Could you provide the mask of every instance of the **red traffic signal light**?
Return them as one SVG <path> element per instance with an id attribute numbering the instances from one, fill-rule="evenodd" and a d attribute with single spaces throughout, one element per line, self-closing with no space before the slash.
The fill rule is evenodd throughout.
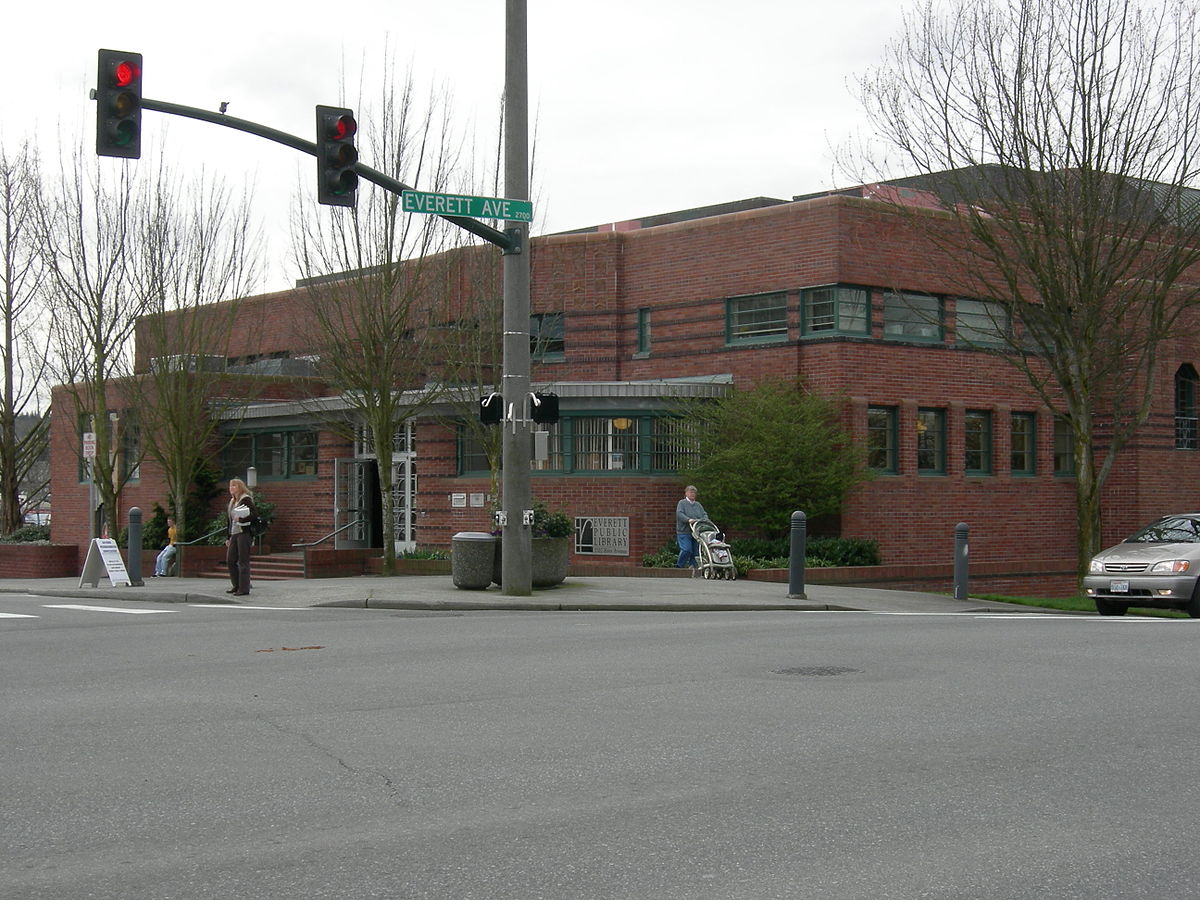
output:
<path id="1" fill-rule="evenodd" d="M 142 94 L 142 54 L 102 49 L 98 53 L 98 71 L 96 92 L 97 116 L 96 153 L 101 156 L 138 159 L 140 155 Z"/>
<path id="2" fill-rule="evenodd" d="M 355 206 L 358 177 L 355 171 L 358 155 L 354 142 L 357 126 L 352 110 L 318 105 L 316 109 L 318 176 L 318 202 L 322 204 L 350 207 Z"/>

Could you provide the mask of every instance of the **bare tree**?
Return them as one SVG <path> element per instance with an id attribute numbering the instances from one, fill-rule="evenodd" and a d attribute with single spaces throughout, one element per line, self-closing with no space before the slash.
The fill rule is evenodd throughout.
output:
<path id="1" fill-rule="evenodd" d="M 253 292 L 261 261 L 257 231 L 251 223 L 249 199 L 238 201 L 226 186 L 207 181 L 203 174 L 183 184 L 161 170 L 144 211 L 137 219 L 138 237 L 145 250 L 135 276 L 148 300 L 146 313 L 137 326 L 138 375 L 129 385 L 140 415 L 145 453 L 161 467 L 180 542 L 186 538 L 186 500 L 196 475 L 223 448 L 217 430 L 245 401 L 251 387 L 242 376 L 236 391 L 229 390 L 226 361 L 240 300 Z"/>
<path id="2" fill-rule="evenodd" d="M 66 393 L 78 427 L 96 434 L 96 455 L 91 464 L 92 479 L 109 534 L 117 534 L 118 498 L 122 487 L 136 471 L 141 456 L 137 446 L 137 424 L 124 414 L 129 407 L 126 378 L 132 371 L 131 339 L 137 318 L 152 309 L 145 281 L 135 276 L 142 264 L 138 222 L 146 203 L 147 180 L 138 180 L 136 166 L 122 162 L 114 173 L 99 160 L 87 165 L 79 148 L 61 162 L 57 183 L 47 186 L 40 210 L 38 234 L 46 270 L 51 319 L 53 374 Z"/>
<path id="3" fill-rule="evenodd" d="M 32 477 L 48 444 L 48 415 L 37 415 L 32 429 L 19 426 L 20 419 L 36 411 L 42 397 L 46 360 L 46 331 L 42 323 L 41 293 L 44 271 L 36 240 L 36 224 L 41 186 L 36 154 L 27 143 L 11 155 L 0 147 L 0 221 L 3 225 L 0 255 L 0 359 L 3 394 L 0 398 L 0 534 L 9 534 L 23 523 L 22 488 L 29 499 L 44 495 L 47 479 Z"/>
<path id="4" fill-rule="evenodd" d="M 884 188 L 876 194 L 959 266 L 954 271 L 961 294 L 986 302 L 992 337 L 1005 343 L 999 355 L 1019 368 L 1043 403 L 1062 412 L 1074 438 L 1080 577 L 1100 545 L 1100 496 L 1118 453 L 1149 419 L 1162 343 L 1171 337 L 1198 296 L 1196 263 L 1200 262 L 1200 195 L 1191 188 L 1196 182 L 1200 133 L 1200 73 L 1195 8 L 1186 0 L 1143 6 L 1129 0 L 958 0 L 946 6 L 924 5 L 911 15 L 879 66 L 859 81 L 860 94 L 885 148 L 860 155 L 874 163 L 848 167 L 864 183 L 893 165 L 913 175 L 890 186 L 925 190 L 938 210 L 922 209 L 911 193 Z"/>
<path id="5" fill-rule="evenodd" d="M 439 218 L 404 214 L 398 196 L 363 186 L 358 191 L 357 207 L 349 209 L 306 206 L 297 217 L 293 230 L 298 265 L 310 279 L 311 348 L 318 359 L 318 372 L 346 401 L 351 415 L 336 424 L 352 435 L 361 428 L 375 452 L 382 515 L 383 573 L 394 573 L 393 444 L 395 433 L 435 400 L 439 390 L 428 382 L 428 301 L 439 267 L 426 262 L 443 247 L 448 225 Z M 377 110 L 362 113 L 359 134 L 369 136 L 362 156 L 365 162 L 400 181 L 431 191 L 447 191 L 458 157 L 451 137 L 449 101 L 432 93 L 425 100 L 417 97 L 411 74 L 394 89 L 390 70 Z"/>

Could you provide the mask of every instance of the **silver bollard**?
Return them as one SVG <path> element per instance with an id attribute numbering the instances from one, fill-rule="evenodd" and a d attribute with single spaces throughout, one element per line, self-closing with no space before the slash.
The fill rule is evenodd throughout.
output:
<path id="1" fill-rule="evenodd" d="M 129 520 L 127 536 L 127 553 L 128 561 L 127 568 L 131 586 L 145 586 L 141 574 L 142 538 L 142 512 L 140 508 L 135 506 L 130 509 L 128 514 Z"/>
<path id="2" fill-rule="evenodd" d="M 968 588 L 969 582 L 968 563 L 969 559 L 968 540 L 969 528 L 966 523 L 959 523 L 955 528 L 954 586 L 954 599 L 961 600 L 968 600 Z"/>
<path id="3" fill-rule="evenodd" d="M 789 599 L 807 599 L 805 592 L 806 534 L 806 514 L 801 511 L 794 511 L 791 517 L 790 534 L 789 582 Z"/>

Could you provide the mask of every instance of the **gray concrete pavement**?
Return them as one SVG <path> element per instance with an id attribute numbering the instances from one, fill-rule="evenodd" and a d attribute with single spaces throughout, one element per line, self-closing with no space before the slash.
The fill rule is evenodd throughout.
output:
<path id="1" fill-rule="evenodd" d="M 555 588 L 534 590 L 530 597 L 507 597 L 495 586 L 485 591 L 456 589 L 449 575 L 435 576 L 358 577 L 255 582 L 250 597 L 235 598 L 224 592 L 230 583 L 217 579 L 187 578 L 146 578 L 143 587 L 79 587 L 79 578 L 18 579 L 0 578 L 0 593 L 24 593 L 39 596 L 101 600 L 132 600 L 162 603 L 237 603 L 244 606 L 303 607 L 325 606 L 408 609 L 721 611 L 725 610 L 852 610 L 924 613 L 956 613 L 986 611 L 1033 612 L 1034 608 L 980 600 L 958 601 L 941 594 L 808 584 L 805 600 L 789 599 L 787 584 L 742 580 L 731 582 L 684 578 L 575 576 Z"/>

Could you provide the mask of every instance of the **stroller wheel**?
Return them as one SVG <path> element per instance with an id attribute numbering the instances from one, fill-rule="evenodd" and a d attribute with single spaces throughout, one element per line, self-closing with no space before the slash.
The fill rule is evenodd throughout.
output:
<path id="1" fill-rule="evenodd" d="M 710 568 L 706 567 L 703 570 L 703 578 L 709 581 L 712 577 L 712 572 Z"/>

